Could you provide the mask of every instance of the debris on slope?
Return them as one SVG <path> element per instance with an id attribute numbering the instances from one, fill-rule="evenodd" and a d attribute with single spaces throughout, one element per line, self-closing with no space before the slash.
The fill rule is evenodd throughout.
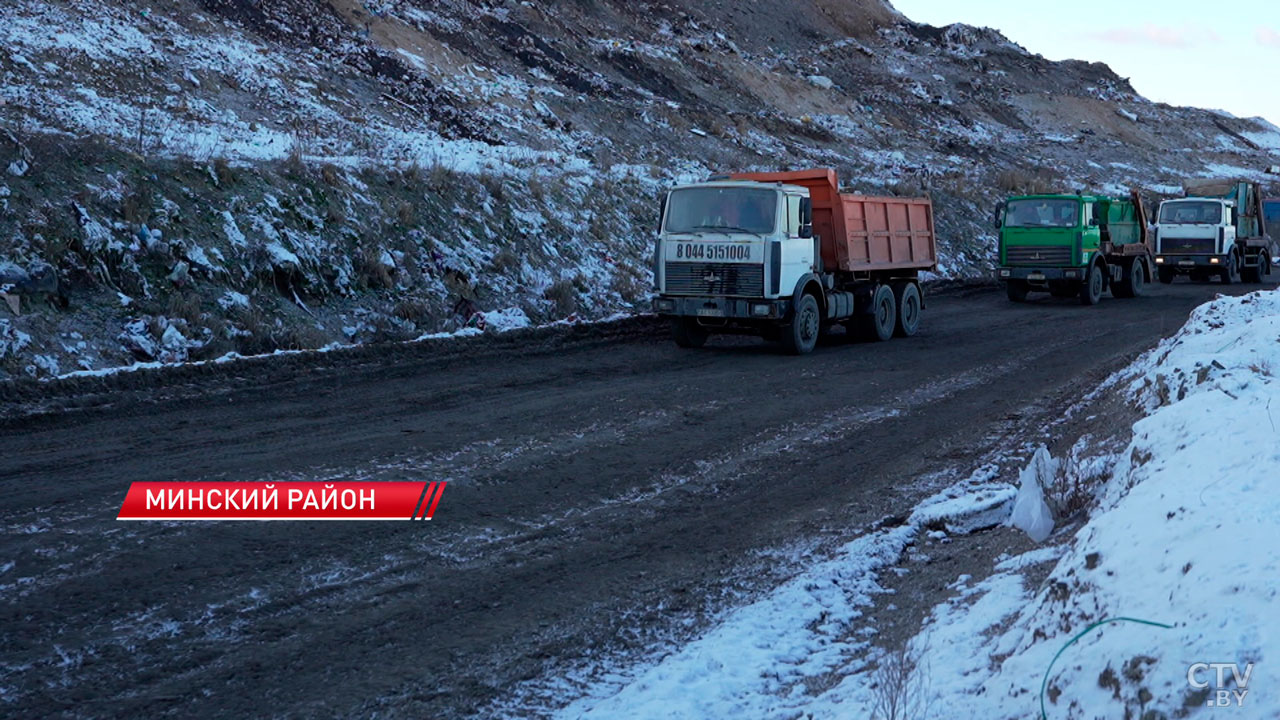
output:
<path id="1" fill-rule="evenodd" d="M 0 364 L 0 374 L 46 374 L 31 357 L 52 353 L 66 366 L 124 363 L 137 352 L 114 341 L 136 317 L 184 317 L 191 337 L 211 336 L 194 354 L 318 346 L 335 340 L 365 342 L 451 331 L 478 312 L 519 306 L 534 323 L 644 308 L 652 219 L 661 187 L 719 170 L 832 165 L 857 190 L 934 196 L 946 276 L 983 272 L 990 264 L 988 209 L 999 194 L 1036 184 L 1165 190 L 1185 177 L 1223 172 L 1251 173 L 1280 161 L 1270 124 L 1148 103 L 1103 65 L 1034 57 L 990 29 L 914 25 L 882 2 L 634 3 L 367 2 L 176 0 L 142 11 L 133 3 L 15 0 L 0 27 L 0 168 L 0 232 L 8 241 L 0 262 L 56 267 L 59 297 L 10 320 L 33 338 L 29 347 Z M 92 360 L 62 350 L 69 332 L 85 332 Z M 250 307 L 220 305 L 227 290 L 254 298 Z"/>

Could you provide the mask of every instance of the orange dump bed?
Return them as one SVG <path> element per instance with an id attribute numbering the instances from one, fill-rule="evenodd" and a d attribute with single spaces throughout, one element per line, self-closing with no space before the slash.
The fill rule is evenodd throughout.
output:
<path id="1" fill-rule="evenodd" d="M 830 168 L 799 171 L 732 174 L 732 179 L 782 183 L 809 188 L 812 203 L 814 233 L 820 240 L 823 265 L 827 270 L 860 271 L 907 269 L 921 270 L 934 268 L 938 259 L 932 207 L 930 198 L 881 197 L 839 193 L 835 171 Z"/>

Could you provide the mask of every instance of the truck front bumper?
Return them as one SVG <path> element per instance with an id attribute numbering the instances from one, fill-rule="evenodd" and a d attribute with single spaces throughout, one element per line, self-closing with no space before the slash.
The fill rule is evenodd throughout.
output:
<path id="1" fill-rule="evenodd" d="M 1011 280 L 1021 280 L 1033 284 L 1046 283 L 1052 281 L 1079 281 L 1084 278 L 1087 268 L 1055 267 L 1019 267 L 999 267 L 996 272 L 997 280 L 1004 282 Z"/>
<path id="2" fill-rule="evenodd" d="M 1224 255 L 1193 255 L 1157 254 L 1155 260 L 1155 268 L 1170 268 L 1181 273 L 1187 273 L 1194 270 L 1215 269 L 1226 267 L 1228 256 Z"/>
<path id="3" fill-rule="evenodd" d="M 654 313 L 661 316 L 697 317 L 710 321 L 726 319 L 755 320 L 776 320 L 785 318 L 790 309 L 790 299 L 769 300 L 716 297 L 693 297 L 661 295 L 653 300 Z"/>

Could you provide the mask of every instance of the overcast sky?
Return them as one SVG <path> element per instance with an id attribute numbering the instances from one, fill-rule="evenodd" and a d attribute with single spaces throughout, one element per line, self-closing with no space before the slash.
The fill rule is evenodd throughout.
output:
<path id="1" fill-rule="evenodd" d="M 1262 116 L 1280 126 L 1280 0 L 1237 0 L 1212 4 L 1199 0 L 1129 0 L 1125 2 L 1089 0 L 1055 3 L 1033 3 L 1020 0 L 891 0 L 897 9 L 912 20 L 940 26 L 957 22 L 997 28 L 1013 41 L 1052 60 L 1075 59 L 1106 62 L 1119 76 L 1129 78 L 1139 93 L 1154 101 L 1224 110 L 1241 117 Z"/>

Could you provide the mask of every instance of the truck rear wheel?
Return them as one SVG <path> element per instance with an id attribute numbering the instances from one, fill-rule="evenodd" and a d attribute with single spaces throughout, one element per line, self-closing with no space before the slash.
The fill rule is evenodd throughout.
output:
<path id="1" fill-rule="evenodd" d="M 898 321 L 896 303 L 893 290 L 888 285 L 879 285 L 873 293 L 871 302 L 870 313 L 857 316 L 857 323 L 860 336 L 865 339 L 875 341 L 886 341 L 892 338 Z"/>
<path id="2" fill-rule="evenodd" d="M 1269 259 L 1265 251 L 1258 255 L 1256 266 L 1243 268 L 1242 273 L 1243 280 L 1248 283 L 1262 283 L 1269 272 Z"/>
<path id="3" fill-rule="evenodd" d="M 706 342 L 710 333 L 703 327 L 697 323 L 696 318 L 678 317 L 672 319 L 672 327 L 673 337 L 678 347 L 691 349 L 702 347 Z"/>
<path id="4" fill-rule="evenodd" d="M 1022 280 L 1009 280 L 1006 284 L 1007 297 L 1010 301 L 1022 303 L 1026 302 L 1029 290 L 1026 282 Z"/>
<path id="5" fill-rule="evenodd" d="M 1220 273 L 1221 282 L 1226 285 L 1240 283 L 1240 265 L 1237 253 L 1233 251 L 1228 256 L 1226 267 L 1223 268 Z"/>
<path id="6" fill-rule="evenodd" d="M 1175 268 L 1160 267 L 1158 270 L 1158 279 L 1163 284 L 1172 284 L 1177 274 Z"/>
<path id="7" fill-rule="evenodd" d="M 1095 305 L 1101 300 L 1104 282 L 1102 269 L 1099 263 L 1095 263 L 1090 265 L 1079 293 L 1081 304 L 1089 306 Z"/>
<path id="8" fill-rule="evenodd" d="M 1113 296 L 1121 298 L 1130 298 L 1139 297 L 1145 294 L 1146 275 L 1144 265 L 1140 260 L 1134 259 L 1125 264 L 1124 271 L 1124 277 L 1113 286 Z"/>
<path id="9" fill-rule="evenodd" d="M 897 309 L 897 319 L 894 334 L 898 337 L 911 337 L 918 331 L 921 320 L 923 302 L 919 288 L 915 282 L 903 282 L 893 284 L 892 288 Z"/>
<path id="10" fill-rule="evenodd" d="M 812 294 L 805 294 L 796 305 L 791 324 L 781 329 L 781 342 L 783 347 L 788 353 L 796 355 L 807 354 L 813 350 L 821 333 L 821 317 L 817 301 Z"/>

